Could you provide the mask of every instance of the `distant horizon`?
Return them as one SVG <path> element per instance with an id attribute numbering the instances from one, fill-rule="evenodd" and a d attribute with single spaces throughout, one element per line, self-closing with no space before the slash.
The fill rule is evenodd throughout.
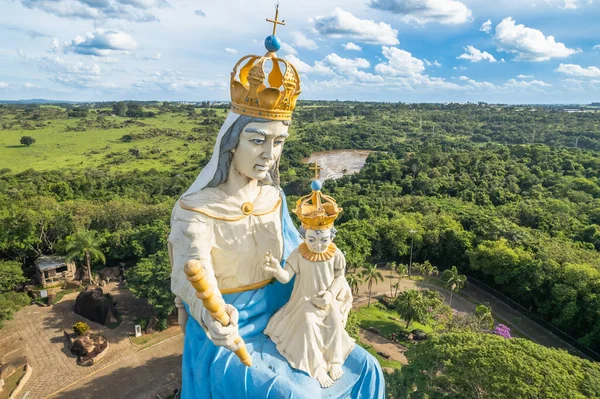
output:
<path id="1" fill-rule="evenodd" d="M 589 102 L 557 103 L 550 102 L 548 103 L 518 103 L 475 101 L 446 101 L 442 102 L 422 101 L 418 102 L 406 101 L 380 101 L 358 100 L 335 99 L 333 100 L 308 99 L 299 100 L 300 106 L 303 101 L 322 102 L 341 102 L 364 103 L 387 104 L 401 103 L 404 104 L 460 104 L 462 105 L 484 103 L 489 105 L 536 106 L 592 106 L 592 104 L 600 104 L 600 100 Z M 205 99 L 199 100 L 184 100 L 136 99 L 95 100 L 84 100 L 80 101 L 68 100 L 56 100 L 41 98 L 31 98 L 27 99 L 12 100 L 0 99 L 0 104 L 11 104 L 15 103 L 28 104 L 79 104 L 102 103 L 127 102 L 157 102 L 180 103 L 190 103 L 213 102 L 230 103 L 230 100 L 209 100 Z"/>

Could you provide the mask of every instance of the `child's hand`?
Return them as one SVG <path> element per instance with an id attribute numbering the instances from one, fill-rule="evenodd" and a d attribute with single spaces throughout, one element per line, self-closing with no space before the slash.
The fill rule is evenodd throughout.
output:
<path id="1" fill-rule="evenodd" d="M 333 295 L 328 291 L 323 290 L 318 293 L 312 300 L 313 305 L 320 309 L 325 310 L 329 307 L 333 298 Z"/>
<path id="2" fill-rule="evenodd" d="M 277 266 L 279 265 L 279 261 L 272 255 L 271 251 L 267 251 L 267 252 L 264 257 L 263 268 L 265 271 L 273 275 L 274 276 L 278 275 L 281 268 Z"/>

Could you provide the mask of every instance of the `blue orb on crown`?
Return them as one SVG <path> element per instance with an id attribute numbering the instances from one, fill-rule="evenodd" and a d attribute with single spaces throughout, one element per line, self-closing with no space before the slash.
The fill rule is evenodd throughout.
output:
<path id="1" fill-rule="evenodd" d="M 265 40 L 265 46 L 268 52 L 277 52 L 281 47 L 281 42 L 280 40 L 277 36 L 273 35 L 269 35 Z"/>
<path id="2" fill-rule="evenodd" d="M 322 182 L 318 180 L 314 180 L 313 182 L 312 180 L 311 186 L 312 190 L 316 191 L 320 191 L 322 188 Z"/>

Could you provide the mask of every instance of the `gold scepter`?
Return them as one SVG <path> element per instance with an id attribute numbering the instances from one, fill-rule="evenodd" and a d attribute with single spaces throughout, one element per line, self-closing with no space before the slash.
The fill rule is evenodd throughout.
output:
<path id="1" fill-rule="evenodd" d="M 211 317 L 220 323 L 224 326 L 230 325 L 230 317 L 225 311 L 225 304 L 223 300 L 214 294 L 214 288 L 206 278 L 206 273 L 204 268 L 198 260 L 190 260 L 185 264 L 184 271 L 192 285 L 195 288 L 197 297 L 202 300 L 204 307 L 208 310 Z M 245 344 L 242 338 L 238 335 L 234 343 L 240 345 L 239 349 L 234 352 L 245 366 L 251 367 L 252 361 Z"/>

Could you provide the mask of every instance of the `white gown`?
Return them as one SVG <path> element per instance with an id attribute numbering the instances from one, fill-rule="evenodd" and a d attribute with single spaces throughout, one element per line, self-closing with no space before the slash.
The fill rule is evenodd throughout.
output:
<path id="1" fill-rule="evenodd" d="M 295 275 L 294 287 L 288 303 L 272 316 L 264 332 L 268 335 L 275 344 L 280 354 L 286 358 L 292 367 L 304 371 L 314 378 L 318 369 L 323 368 L 328 372 L 330 364 L 342 364 L 353 349 L 355 344 L 344 328 L 348 312 L 351 305 L 352 298 L 348 296 L 341 302 L 334 297 L 328 310 L 321 310 L 313 305 L 312 298 L 330 287 L 335 277 L 335 270 L 341 270 L 345 268 L 345 258 L 338 248 L 333 257 L 327 261 L 313 262 L 303 258 L 297 247 L 286 260 L 285 270 Z"/>

